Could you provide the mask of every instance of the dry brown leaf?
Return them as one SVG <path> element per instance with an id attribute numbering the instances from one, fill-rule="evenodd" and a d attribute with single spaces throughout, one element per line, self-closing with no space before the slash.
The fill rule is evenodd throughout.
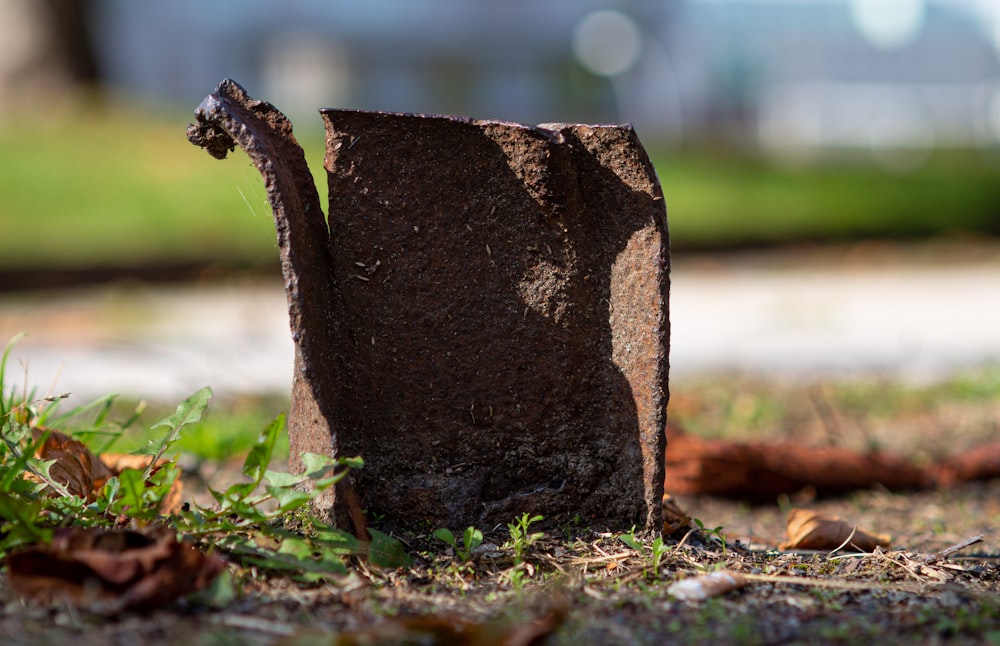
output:
<path id="1" fill-rule="evenodd" d="M 778 547 L 782 550 L 800 549 L 831 550 L 839 548 L 849 540 L 846 546 L 863 552 L 872 552 L 877 547 L 888 548 L 891 543 L 891 537 L 883 534 L 873 534 L 844 521 L 838 517 L 829 517 L 812 510 L 794 509 L 788 514 L 787 529 L 788 540 Z"/>
<path id="2" fill-rule="evenodd" d="M 932 467 L 931 471 L 938 486 L 952 486 L 964 482 L 990 479 L 1000 477 L 1000 442 L 991 442 L 973 448 L 954 456 L 945 459 Z"/>
<path id="3" fill-rule="evenodd" d="M 49 475 L 57 482 L 61 484 L 72 494 L 92 502 L 98 492 L 111 477 L 118 475 L 127 468 L 143 471 L 149 464 L 153 456 L 143 455 L 105 454 L 98 457 L 82 443 L 56 430 L 37 427 L 32 429 L 33 439 L 37 441 L 43 434 L 48 433 L 46 440 L 36 451 L 36 458 L 54 461 L 49 470 Z M 178 511 L 181 506 L 182 482 L 176 479 L 160 510 L 163 515 Z M 153 470 L 153 474 L 169 461 L 161 459 Z"/>
<path id="4" fill-rule="evenodd" d="M 115 454 L 101 454 L 100 459 L 113 475 L 118 475 L 126 469 L 131 469 L 142 471 L 148 466 L 153 458 L 149 455 Z M 169 492 L 162 504 L 159 513 L 166 515 L 178 512 L 182 506 L 182 498 L 183 484 L 179 478 L 173 482 Z M 150 473 L 154 474 L 170 461 L 166 459 L 160 459 Z M 95 482 L 95 490 L 103 486 L 104 481 Z"/>
<path id="5" fill-rule="evenodd" d="M 673 583 L 667 589 L 667 593 L 681 600 L 698 601 L 721 595 L 727 592 L 744 587 L 749 581 L 740 574 L 730 570 L 719 570 L 708 574 L 691 577 Z"/>
<path id="6" fill-rule="evenodd" d="M 100 456 L 102 463 L 115 474 L 121 473 L 125 469 L 143 470 L 148 466 L 151 461 L 153 456 L 149 455 L 107 453 Z M 159 464 L 166 463 L 162 459 Z"/>
<path id="7" fill-rule="evenodd" d="M 772 500 L 780 494 L 792 494 L 809 487 L 820 494 L 835 494 L 869 487 L 877 483 L 892 490 L 906 490 L 926 487 L 930 482 L 927 473 L 901 458 L 881 453 L 863 454 L 837 447 L 809 447 L 787 442 L 741 442 L 701 438 L 686 434 L 676 426 L 668 428 L 669 440 L 665 456 L 665 489 L 674 494 L 705 494 L 760 501 Z"/>
<path id="8" fill-rule="evenodd" d="M 49 467 L 49 475 L 57 482 L 63 485 L 72 494 L 91 501 L 96 490 L 95 482 L 99 481 L 103 484 L 113 473 L 82 443 L 58 431 L 37 427 L 32 429 L 33 440 L 37 441 L 48 431 L 48 436 L 36 451 L 36 458 L 56 461 Z"/>
<path id="9" fill-rule="evenodd" d="M 127 610 L 150 610 L 170 603 L 183 596 L 204 588 L 222 572 L 225 563 L 217 555 L 203 553 L 187 543 L 180 542 L 172 529 L 160 526 L 143 531 L 84 529 L 75 528 L 58 531 L 50 545 L 34 547 L 9 555 L 6 560 L 9 583 L 18 594 L 42 603 L 65 600 L 93 612 L 112 614 Z"/>
<path id="10" fill-rule="evenodd" d="M 758 501 L 769 501 L 781 494 L 791 494 L 810 489 L 818 494 L 838 494 L 878 484 L 892 490 L 907 490 L 952 486 L 966 482 L 1000 477 L 1000 442 L 990 442 L 946 458 L 926 469 L 922 469 L 900 457 L 882 453 L 863 454 L 838 447 L 812 447 L 786 442 L 738 442 L 689 436 L 673 422 L 668 427 L 669 440 L 665 456 L 665 489 L 675 494 L 704 494 Z"/>
<path id="11" fill-rule="evenodd" d="M 666 536 L 675 532 L 688 529 L 691 525 L 691 519 L 680 507 L 671 495 L 668 493 L 663 496 L 662 502 L 663 532 Z"/>

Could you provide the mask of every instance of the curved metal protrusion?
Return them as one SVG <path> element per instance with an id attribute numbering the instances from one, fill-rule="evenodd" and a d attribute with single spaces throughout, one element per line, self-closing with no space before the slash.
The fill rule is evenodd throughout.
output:
<path id="1" fill-rule="evenodd" d="M 196 123 L 188 125 L 187 138 L 220 160 L 238 145 L 243 149 L 262 175 L 274 217 L 293 333 L 297 350 L 301 349 L 308 370 L 314 363 L 317 341 L 322 348 L 322 339 L 312 339 L 304 333 L 321 334 L 328 328 L 327 313 L 323 305 L 329 298 L 330 263 L 328 247 L 328 231 L 304 153 L 292 134 L 292 125 L 282 113 L 268 103 L 250 98 L 242 87 L 227 78 L 195 109 Z"/>
<path id="2" fill-rule="evenodd" d="M 270 103 L 253 99 L 234 81 L 226 79 L 195 109 L 196 122 L 188 126 L 187 139 L 221 160 L 239 144 L 262 175 L 274 218 L 296 356 L 292 393 L 292 408 L 288 419 L 290 437 L 298 438 L 292 452 L 290 468 L 297 472 L 303 469 L 300 455 L 305 452 L 339 456 L 337 431 L 332 427 L 333 397 L 338 379 L 335 356 L 336 322 L 330 311 L 336 298 L 332 284 L 329 232 L 304 152 L 294 137 L 290 121 Z M 340 525 L 349 524 L 360 537 L 367 537 L 367 531 L 353 490 L 345 479 L 332 498 L 319 501 L 319 507 L 335 510 Z"/>

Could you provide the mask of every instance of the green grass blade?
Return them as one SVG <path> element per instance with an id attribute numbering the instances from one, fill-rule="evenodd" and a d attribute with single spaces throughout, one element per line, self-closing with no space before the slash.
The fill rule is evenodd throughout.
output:
<path id="1" fill-rule="evenodd" d="M 13 407 L 13 398 L 9 403 L 5 398 L 5 380 L 6 366 L 11 352 L 13 348 L 26 334 L 22 332 L 14 336 L 8 343 L 0 361 L 0 417 L 6 417 Z"/>
<path id="2" fill-rule="evenodd" d="M 284 426 L 284 415 L 282 414 L 276 418 L 263 430 L 254 446 L 250 450 L 244 462 L 242 473 L 253 480 L 256 484 L 260 484 L 264 477 L 270 464 L 275 446 L 279 435 Z"/>
<path id="3" fill-rule="evenodd" d="M 105 411 L 109 409 L 118 395 L 116 394 L 110 394 L 80 405 L 51 418 L 49 416 L 55 412 L 55 406 L 51 406 L 46 408 L 39 417 L 39 423 L 56 428 L 61 428 L 71 419 L 96 408 L 101 409 L 98 413 L 98 418 L 101 419 L 106 415 Z M 99 426 L 95 422 L 94 427 Z M 53 402 L 54 405 L 59 402 Z"/>
<path id="4" fill-rule="evenodd" d="M 153 425 L 153 429 L 164 427 L 169 429 L 167 434 L 161 439 L 150 442 L 140 453 L 150 453 L 154 456 L 143 475 L 146 480 L 156 464 L 171 445 L 179 439 L 181 430 L 185 425 L 199 421 L 212 396 L 212 391 L 210 387 L 205 387 L 193 394 L 178 406 L 174 414 Z M 152 451 L 145 450 L 155 447 Z"/>
<path id="5" fill-rule="evenodd" d="M 113 430 L 102 432 L 109 437 L 102 445 L 93 451 L 99 455 L 109 451 L 114 444 L 123 436 L 124 432 L 134 424 L 145 410 L 145 402 L 141 401 L 136 406 L 128 418 L 113 427 Z M 95 429 L 99 429 L 104 426 L 105 415 L 100 415 L 95 420 L 93 425 Z"/>

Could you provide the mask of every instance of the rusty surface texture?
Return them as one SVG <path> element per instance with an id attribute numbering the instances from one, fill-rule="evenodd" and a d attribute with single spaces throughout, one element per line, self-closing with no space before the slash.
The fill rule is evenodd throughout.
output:
<path id="1" fill-rule="evenodd" d="M 225 82 L 200 105 L 188 137 L 214 154 L 227 152 L 235 139 L 263 173 L 275 215 L 297 357 L 290 426 L 292 458 L 306 450 L 363 456 L 365 465 L 331 502 L 342 525 L 362 508 L 402 527 L 486 527 L 508 522 L 524 511 L 543 515 L 551 523 L 579 517 L 586 524 L 621 529 L 634 525 L 659 528 L 667 397 L 669 256 L 666 216 L 661 189 L 643 148 L 631 127 L 552 124 L 534 127 L 461 118 L 324 110 L 329 188 L 329 231 L 322 221 L 305 162 L 283 116 L 268 104 L 251 100 L 236 83 Z"/>

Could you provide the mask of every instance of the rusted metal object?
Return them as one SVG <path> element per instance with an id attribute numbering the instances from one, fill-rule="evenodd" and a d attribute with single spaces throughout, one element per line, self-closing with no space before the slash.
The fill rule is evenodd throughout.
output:
<path id="1" fill-rule="evenodd" d="M 492 526 L 529 511 L 553 522 L 570 519 L 617 528 L 660 526 L 668 376 L 669 237 L 662 192 L 647 156 L 630 126 L 522 125 L 448 117 L 324 110 L 330 201 L 328 230 L 302 153 L 284 116 L 269 104 L 251 99 L 236 83 L 225 81 L 199 106 L 188 139 L 220 158 L 240 144 L 262 173 L 274 213 L 296 351 L 296 369 L 289 422 L 293 471 L 302 451 L 363 456 L 366 465 L 322 504 L 331 506 L 339 523 L 363 532 L 362 507 L 404 527 Z"/>

